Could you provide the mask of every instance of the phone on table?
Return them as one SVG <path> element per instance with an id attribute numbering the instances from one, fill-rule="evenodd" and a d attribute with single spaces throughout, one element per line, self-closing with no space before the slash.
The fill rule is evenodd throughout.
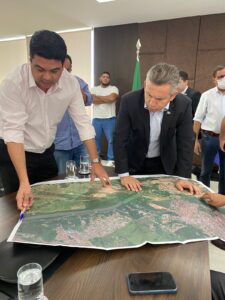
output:
<path id="1" fill-rule="evenodd" d="M 153 272 L 151 273 L 130 273 L 127 275 L 128 287 L 130 294 L 151 294 L 172 293 L 176 293 L 177 291 L 177 287 L 174 279 L 170 272 Z"/>

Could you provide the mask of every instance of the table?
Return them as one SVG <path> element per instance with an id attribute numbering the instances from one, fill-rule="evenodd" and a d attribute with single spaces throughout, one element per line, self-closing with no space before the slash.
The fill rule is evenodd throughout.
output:
<path id="1" fill-rule="evenodd" d="M 178 300 L 211 300 L 210 276 L 208 250 L 208 241 L 185 244 L 183 245 L 179 244 L 154 246 L 150 245 L 135 249 L 116 250 L 110 251 L 87 249 L 77 249 L 73 255 L 47 280 L 44 286 L 46 296 L 51 300 L 123 300 L 129 299 L 132 300 L 152 300 L 170 300 L 174 299 Z M 178 292 L 176 295 L 138 296 L 130 296 L 127 289 L 126 276 L 128 272 L 153 272 L 155 271 L 168 271 L 173 274 L 178 286 Z M 16 208 L 15 197 L 15 193 L 0 198 L 0 218 L 1 222 L 0 231 L 0 241 L 7 238 L 19 218 L 19 212 Z"/>

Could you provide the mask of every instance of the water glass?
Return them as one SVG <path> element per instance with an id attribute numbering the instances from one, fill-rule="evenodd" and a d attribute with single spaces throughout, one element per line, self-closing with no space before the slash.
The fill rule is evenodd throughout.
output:
<path id="1" fill-rule="evenodd" d="M 80 168 L 79 173 L 83 175 L 91 173 L 90 172 L 90 165 L 89 156 L 87 155 L 81 155 L 80 158 Z"/>
<path id="2" fill-rule="evenodd" d="M 35 263 L 28 263 L 20 268 L 17 273 L 18 283 L 18 299 L 21 300 L 47 300 L 47 299 L 44 295 L 43 287 L 42 268 L 39 264 Z"/>
<path id="3" fill-rule="evenodd" d="M 76 178 L 76 166 L 75 161 L 71 160 L 70 160 L 66 162 L 66 178 L 68 179 L 72 179 Z"/>

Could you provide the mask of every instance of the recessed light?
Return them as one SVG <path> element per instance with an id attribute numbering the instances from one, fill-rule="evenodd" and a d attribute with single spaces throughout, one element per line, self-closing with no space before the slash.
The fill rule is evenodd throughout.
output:
<path id="1" fill-rule="evenodd" d="M 100 3 L 101 3 L 115 1 L 113 0 L 95 0 Z"/>

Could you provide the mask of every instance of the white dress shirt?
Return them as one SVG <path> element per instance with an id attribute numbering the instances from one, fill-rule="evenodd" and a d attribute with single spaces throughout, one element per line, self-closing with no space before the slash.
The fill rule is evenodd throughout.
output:
<path id="1" fill-rule="evenodd" d="M 220 128 L 222 120 L 225 115 L 225 95 L 223 94 L 215 87 L 203 93 L 201 97 L 194 117 L 194 121 L 197 121 L 201 123 L 201 128 L 204 130 L 212 131 L 215 133 L 219 134 L 220 132 Z"/>
<path id="2" fill-rule="evenodd" d="M 8 76 L 2 83 L 0 87 L 0 137 L 6 142 L 22 143 L 27 152 L 42 153 L 51 146 L 54 141 L 57 125 L 61 120 L 67 108 L 78 130 L 81 140 L 93 139 L 95 135 L 94 129 L 86 112 L 78 81 L 64 69 L 58 82 L 53 86 L 46 93 L 37 86 L 32 75 L 30 64 L 24 64 Z"/>
<path id="3" fill-rule="evenodd" d="M 161 130 L 161 126 L 164 110 L 164 109 L 159 111 L 153 112 L 149 112 L 150 114 L 150 141 L 148 151 L 146 156 L 147 158 L 151 158 L 160 156 L 160 143 L 159 139 Z"/>

